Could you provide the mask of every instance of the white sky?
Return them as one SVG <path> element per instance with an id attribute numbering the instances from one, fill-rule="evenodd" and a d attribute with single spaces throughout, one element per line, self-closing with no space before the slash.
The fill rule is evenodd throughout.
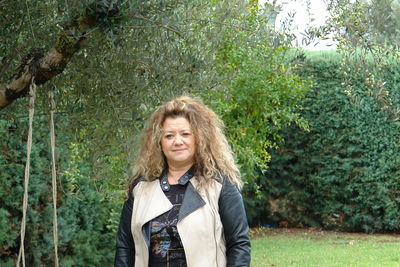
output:
<path id="1" fill-rule="evenodd" d="M 307 11 L 307 0 L 277 0 L 277 4 L 282 6 L 282 11 L 278 14 L 276 26 L 278 30 L 282 26 L 282 22 L 287 18 L 289 14 L 294 14 L 293 19 L 293 23 L 291 27 L 291 31 L 297 36 L 297 45 L 295 42 L 294 45 L 303 47 L 309 50 L 318 50 L 335 49 L 336 46 L 332 40 L 321 41 L 317 44 L 312 44 L 306 47 L 302 43 L 302 34 L 308 26 L 320 26 L 324 24 L 326 20 L 329 16 L 329 12 L 327 10 L 327 3 L 323 0 L 309 0 L 310 5 L 310 9 L 311 10 Z M 266 2 L 272 3 L 272 0 L 259 0 L 259 3 L 263 5 Z"/>

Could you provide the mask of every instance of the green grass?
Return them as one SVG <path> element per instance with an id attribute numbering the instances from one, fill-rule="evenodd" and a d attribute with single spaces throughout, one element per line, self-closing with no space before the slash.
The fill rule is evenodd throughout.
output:
<path id="1" fill-rule="evenodd" d="M 340 55 L 334 50 L 324 50 L 322 51 L 305 51 L 305 54 L 308 59 L 318 60 L 338 62 L 340 59 Z"/>
<path id="2" fill-rule="evenodd" d="M 255 235 L 260 237 L 252 238 L 252 267 L 265 266 L 353 266 L 400 266 L 400 235 L 380 235 L 354 234 L 330 232 L 301 230 L 280 229 L 268 230 L 256 230 L 257 234 L 252 231 L 253 236 Z"/>

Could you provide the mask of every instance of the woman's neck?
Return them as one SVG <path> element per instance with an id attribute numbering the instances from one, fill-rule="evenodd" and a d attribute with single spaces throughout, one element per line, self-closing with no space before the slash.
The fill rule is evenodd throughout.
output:
<path id="1" fill-rule="evenodd" d="M 169 184 L 178 184 L 179 178 L 189 170 L 192 166 L 192 164 L 186 164 L 188 165 L 176 166 L 168 166 L 168 180 Z"/>

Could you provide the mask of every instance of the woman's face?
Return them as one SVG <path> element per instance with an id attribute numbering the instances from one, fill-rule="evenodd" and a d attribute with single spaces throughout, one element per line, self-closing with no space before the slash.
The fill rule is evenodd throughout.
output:
<path id="1" fill-rule="evenodd" d="M 192 165 L 194 161 L 195 147 L 195 139 L 193 134 L 191 128 L 189 121 L 184 117 L 168 117 L 163 124 L 163 134 L 161 140 L 161 144 L 162 150 L 167 160 L 169 166 L 174 166 L 178 167 L 181 166 Z"/>

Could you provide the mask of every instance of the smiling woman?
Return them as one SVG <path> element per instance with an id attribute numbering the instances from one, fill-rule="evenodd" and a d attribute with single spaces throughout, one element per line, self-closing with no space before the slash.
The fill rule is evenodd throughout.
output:
<path id="1" fill-rule="evenodd" d="M 197 267 L 250 266 L 250 243 L 248 235 L 248 226 L 242 198 L 239 189 L 242 184 L 239 171 L 234 162 L 232 152 L 223 131 L 223 124 L 213 111 L 204 105 L 200 100 L 188 97 L 180 97 L 164 104 L 155 111 L 150 119 L 144 132 L 140 149 L 135 162 L 135 173 L 128 188 L 128 198 L 123 207 L 117 238 L 115 266 L 141 266 L 159 267 L 164 266 Z"/>
<path id="2" fill-rule="evenodd" d="M 168 182 L 171 184 L 177 184 L 181 174 L 192 166 L 194 162 L 195 146 L 195 141 L 189 121 L 184 117 L 168 117 L 163 124 L 163 129 L 164 133 L 161 140 L 161 146 L 168 165 Z"/>

